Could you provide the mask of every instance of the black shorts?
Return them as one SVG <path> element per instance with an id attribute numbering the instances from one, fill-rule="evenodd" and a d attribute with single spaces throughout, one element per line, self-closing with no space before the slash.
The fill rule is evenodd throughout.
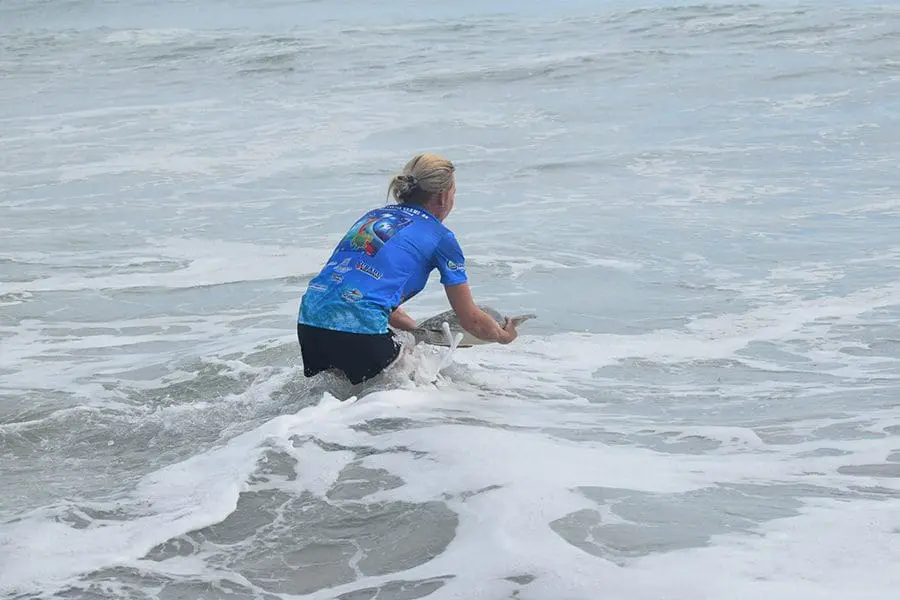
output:
<path id="1" fill-rule="evenodd" d="M 390 331 L 383 334 L 359 334 L 319 328 L 298 323 L 297 332 L 306 377 L 311 377 L 323 371 L 337 369 L 343 372 L 352 384 L 356 385 L 379 374 L 399 356 L 401 345 Z"/>

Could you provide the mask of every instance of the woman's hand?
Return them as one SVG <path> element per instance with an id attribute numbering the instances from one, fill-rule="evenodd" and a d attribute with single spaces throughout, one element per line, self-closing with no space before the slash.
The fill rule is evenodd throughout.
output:
<path id="1" fill-rule="evenodd" d="M 475 303 L 467 283 L 463 283 L 444 287 L 449 301 L 458 318 L 462 327 L 467 331 L 479 339 L 490 342 L 498 342 L 502 344 L 508 344 L 518 337 L 515 325 L 507 318 L 506 324 L 502 327 L 488 314 L 480 309 Z"/>
<path id="2" fill-rule="evenodd" d="M 517 338 L 517 332 L 515 324 L 509 317 L 506 317 L 506 323 L 501 329 L 501 334 L 498 340 L 499 344 L 509 344 Z"/>

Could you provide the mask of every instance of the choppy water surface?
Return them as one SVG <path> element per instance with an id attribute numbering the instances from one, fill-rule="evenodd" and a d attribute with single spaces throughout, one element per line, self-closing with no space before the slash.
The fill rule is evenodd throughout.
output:
<path id="1" fill-rule="evenodd" d="M 602 599 L 884 599 L 900 586 L 900 86 L 900 7 L 892 3 L 646 3 L 639 8 L 623 2 L 398 4 L 385 8 L 354 2 L 89 1 L 45 2 L 10 0 L 0 10 L 0 593 L 12 598 Z M 440 352 L 419 354 L 351 401 L 333 381 L 303 378 L 293 324 L 299 297 L 338 237 L 361 212 L 383 201 L 388 179 L 415 151 L 445 153 L 459 165 L 457 209 L 448 221 L 466 250 L 475 297 L 507 312 L 536 311 L 515 344 L 458 350 L 435 385 L 421 381 L 440 364 Z M 408 310 L 421 319 L 447 307 L 437 280 Z"/>

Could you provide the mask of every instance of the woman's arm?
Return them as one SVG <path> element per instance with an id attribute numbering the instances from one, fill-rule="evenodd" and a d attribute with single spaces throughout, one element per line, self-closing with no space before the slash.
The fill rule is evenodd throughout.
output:
<path id="1" fill-rule="evenodd" d="M 468 332 L 482 340 L 507 344 L 516 339 L 517 333 L 513 322 L 508 322 L 506 326 L 502 327 L 489 315 L 480 309 L 475 303 L 467 282 L 455 285 L 445 285 L 445 291 L 449 301 L 459 320 L 462 327 Z"/>
<path id="2" fill-rule="evenodd" d="M 407 331 L 411 331 L 417 327 L 416 321 L 401 308 L 397 307 L 391 314 L 389 320 L 389 325 L 393 328 Z"/>

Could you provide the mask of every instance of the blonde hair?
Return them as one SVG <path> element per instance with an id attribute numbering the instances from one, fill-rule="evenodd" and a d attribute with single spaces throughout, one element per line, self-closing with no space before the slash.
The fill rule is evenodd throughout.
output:
<path id="1" fill-rule="evenodd" d="M 399 204 L 422 204 L 441 192 L 449 190 L 452 186 L 455 167 L 451 161 L 438 155 L 426 152 L 413 157 L 404 167 L 402 173 L 395 175 L 390 182 L 388 189 L 388 196 L 392 195 Z"/>

